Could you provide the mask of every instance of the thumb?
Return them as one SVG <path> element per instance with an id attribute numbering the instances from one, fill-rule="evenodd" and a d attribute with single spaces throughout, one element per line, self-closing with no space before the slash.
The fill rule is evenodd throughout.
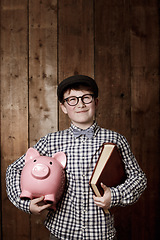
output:
<path id="1" fill-rule="evenodd" d="M 108 187 L 102 183 L 101 184 L 102 189 L 103 187 L 104 193 L 108 188 Z"/>
<path id="2" fill-rule="evenodd" d="M 101 187 L 102 187 L 104 191 L 104 195 L 102 196 L 104 196 L 109 193 L 110 193 L 110 187 L 108 187 L 102 183 L 101 182 Z"/>

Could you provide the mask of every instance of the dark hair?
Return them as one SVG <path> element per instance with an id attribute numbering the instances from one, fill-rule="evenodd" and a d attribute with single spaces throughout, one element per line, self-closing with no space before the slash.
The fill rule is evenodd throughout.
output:
<path id="1" fill-rule="evenodd" d="M 88 84 L 82 83 L 74 83 L 74 84 L 67 86 L 69 87 L 64 88 L 64 89 L 62 93 L 62 98 L 61 102 L 63 102 L 64 93 L 67 91 L 69 91 L 69 94 L 71 90 L 78 90 L 76 91 L 81 90 L 86 90 L 94 94 L 94 89 L 90 86 Z"/>
<path id="2" fill-rule="evenodd" d="M 88 76 L 82 75 L 76 75 L 69 77 L 65 79 L 58 85 L 57 92 L 58 100 L 61 102 L 63 102 L 64 91 L 65 93 L 68 90 L 74 89 L 76 90 L 85 89 L 92 92 L 93 93 L 95 98 L 99 97 L 98 96 L 98 87 L 95 81 L 95 80 Z"/>

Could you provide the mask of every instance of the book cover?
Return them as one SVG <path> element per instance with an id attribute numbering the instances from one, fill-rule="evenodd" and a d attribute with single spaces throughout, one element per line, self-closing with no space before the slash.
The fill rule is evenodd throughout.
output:
<path id="1" fill-rule="evenodd" d="M 104 143 L 102 147 L 102 149 L 96 164 L 90 179 L 89 183 L 95 195 L 99 197 L 102 196 L 104 192 L 100 184 L 102 183 L 106 185 L 108 187 L 115 187 L 120 184 L 121 184 L 125 181 L 126 177 L 125 168 L 123 161 L 122 162 L 122 157 L 116 145 L 112 143 Z"/>

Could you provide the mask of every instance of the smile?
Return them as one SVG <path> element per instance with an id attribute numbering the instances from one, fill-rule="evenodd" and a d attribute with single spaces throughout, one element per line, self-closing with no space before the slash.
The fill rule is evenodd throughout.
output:
<path id="1" fill-rule="evenodd" d="M 78 113 L 85 113 L 89 111 L 87 110 L 83 110 L 81 111 L 76 112 Z"/>

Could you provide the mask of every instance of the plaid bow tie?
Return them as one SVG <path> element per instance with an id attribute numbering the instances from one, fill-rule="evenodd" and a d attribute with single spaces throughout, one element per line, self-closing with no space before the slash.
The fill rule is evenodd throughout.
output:
<path id="1" fill-rule="evenodd" d="M 80 137 L 78 136 L 84 135 L 88 138 L 92 138 L 94 133 L 93 129 L 81 130 L 74 129 L 73 132 L 75 137 Z"/>

